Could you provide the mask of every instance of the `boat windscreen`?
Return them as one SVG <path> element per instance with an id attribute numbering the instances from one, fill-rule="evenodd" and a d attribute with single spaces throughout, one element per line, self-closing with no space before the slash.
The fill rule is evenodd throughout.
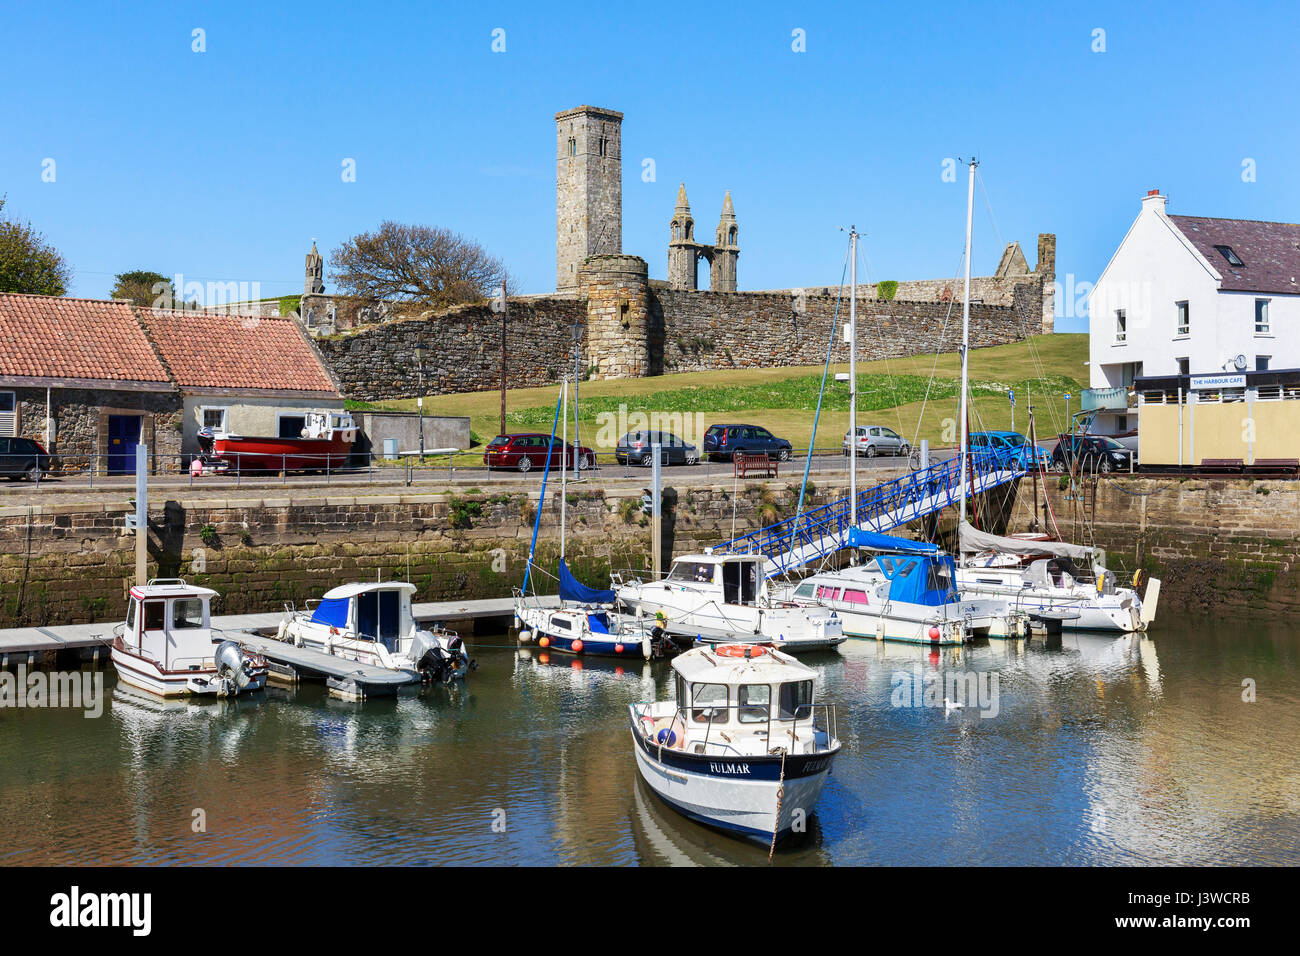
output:
<path id="1" fill-rule="evenodd" d="M 399 636 L 400 591 L 394 590 L 381 590 L 362 593 L 357 596 L 357 632 L 359 636 L 381 640 L 392 640 Z"/>
<path id="2" fill-rule="evenodd" d="M 311 622 L 339 628 L 341 629 L 347 627 L 348 605 L 350 601 L 346 598 L 336 598 L 334 599 L 322 599 L 315 609 L 311 618 Z"/>

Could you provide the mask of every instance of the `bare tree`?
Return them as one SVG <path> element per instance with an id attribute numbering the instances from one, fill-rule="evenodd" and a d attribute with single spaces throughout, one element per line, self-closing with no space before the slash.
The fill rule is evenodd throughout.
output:
<path id="1" fill-rule="evenodd" d="M 503 263 L 488 253 L 476 242 L 446 229 L 384 221 L 375 232 L 358 234 L 333 250 L 330 256 L 331 279 L 342 296 L 358 300 L 391 302 L 403 305 L 437 309 L 460 303 L 490 298 L 509 277 Z"/>

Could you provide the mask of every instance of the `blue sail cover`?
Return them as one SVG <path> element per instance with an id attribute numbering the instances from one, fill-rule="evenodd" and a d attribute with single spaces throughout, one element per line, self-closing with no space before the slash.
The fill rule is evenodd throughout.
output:
<path id="1" fill-rule="evenodd" d="M 898 555 L 878 555 L 874 561 L 890 581 L 889 598 L 891 602 L 907 603 L 935 607 L 957 601 L 958 597 L 954 587 L 955 573 L 955 564 L 951 556 L 945 554 L 929 555 Z"/>
<path id="2" fill-rule="evenodd" d="M 935 554 L 940 550 L 936 544 L 920 542 L 852 527 L 849 531 L 849 546 L 866 548 L 875 550 L 914 554 Z"/>
<path id="3" fill-rule="evenodd" d="M 311 622 L 345 629 L 347 625 L 349 598 L 336 598 L 334 599 L 322 599 L 313 612 Z"/>
<path id="4" fill-rule="evenodd" d="M 559 564 L 559 593 L 561 601 L 590 604 L 612 603 L 615 599 L 615 593 L 612 589 L 600 590 L 589 587 L 578 581 L 569 570 L 565 561 L 561 560 Z"/>

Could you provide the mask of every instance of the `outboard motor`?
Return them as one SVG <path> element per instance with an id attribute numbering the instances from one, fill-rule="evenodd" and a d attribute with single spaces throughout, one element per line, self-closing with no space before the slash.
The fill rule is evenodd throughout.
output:
<path id="1" fill-rule="evenodd" d="M 235 641 L 225 640 L 217 647 L 214 657 L 218 678 L 222 682 L 217 696 L 222 697 L 235 696 L 241 691 L 248 689 L 252 681 L 247 669 L 248 663 L 240 646 Z"/>
<path id="2" fill-rule="evenodd" d="M 449 635 L 445 648 L 436 636 L 427 631 L 417 630 L 412 642 L 411 655 L 423 679 L 427 682 L 440 681 L 448 683 L 458 678 L 463 678 L 470 667 L 463 651 L 463 641 L 456 635 Z"/>

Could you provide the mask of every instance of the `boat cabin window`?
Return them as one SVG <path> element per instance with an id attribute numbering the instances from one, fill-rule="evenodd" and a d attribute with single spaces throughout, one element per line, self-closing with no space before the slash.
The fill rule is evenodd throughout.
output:
<path id="1" fill-rule="evenodd" d="M 133 599 L 128 602 L 125 631 L 129 634 L 134 633 L 136 629 L 138 601 Z"/>
<path id="2" fill-rule="evenodd" d="M 668 577 L 669 580 L 686 581 L 701 583 L 713 583 L 715 565 L 705 562 L 680 561 L 674 564 Z"/>
<path id="3" fill-rule="evenodd" d="M 843 601 L 852 604 L 868 604 L 868 599 L 865 590 L 845 588 L 843 595 Z"/>
<path id="4" fill-rule="evenodd" d="M 684 678 L 679 673 L 676 677 L 676 699 L 678 712 L 684 714 L 688 701 L 686 689 L 686 683 Z"/>
<path id="5" fill-rule="evenodd" d="M 952 586 L 952 580 L 949 568 L 945 563 L 935 561 L 929 563 L 928 581 L 927 586 L 928 590 L 944 592 L 951 590 Z"/>
<path id="6" fill-rule="evenodd" d="M 794 593 L 799 597 L 813 597 L 815 586 L 811 582 L 800 585 Z"/>
<path id="7" fill-rule="evenodd" d="M 754 685 L 741 685 L 738 689 L 738 715 L 740 723 L 761 723 L 767 721 L 770 713 L 771 695 L 771 686 L 766 684 L 756 684 Z"/>
<path id="8" fill-rule="evenodd" d="M 192 628 L 201 628 L 203 624 L 203 606 L 200 598 L 184 598 L 173 601 L 173 628 L 177 629 Z"/>
<path id="9" fill-rule="evenodd" d="M 691 719 L 697 723 L 726 723 L 728 719 L 728 689 L 726 685 L 696 683 L 691 685 Z"/>
<path id="10" fill-rule="evenodd" d="M 824 585 L 820 585 L 817 590 L 817 598 L 824 599 L 833 600 L 838 598 L 839 594 L 839 588 Z"/>
<path id="11" fill-rule="evenodd" d="M 906 578 L 913 570 L 915 563 L 909 559 L 885 556 L 879 556 L 874 559 L 878 567 L 891 579 L 896 575 L 900 578 Z"/>
<path id="12" fill-rule="evenodd" d="M 165 618 L 166 602 L 161 600 L 144 601 L 144 630 L 149 631 L 163 630 L 165 626 Z"/>
<path id="13" fill-rule="evenodd" d="M 723 594 L 724 604 L 753 605 L 758 597 L 758 563 L 750 561 L 730 562 L 723 565 Z"/>
<path id="14" fill-rule="evenodd" d="M 811 714 L 813 694 L 813 682 L 809 680 L 780 684 L 779 711 L 780 718 L 785 720 L 796 719 L 807 719 Z"/>
<path id="15" fill-rule="evenodd" d="M 567 619 L 558 615 L 551 617 L 551 626 L 554 628 L 567 631 L 571 629 L 571 622 Z"/>
<path id="16" fill-rule="evenodd" d="M 365 591 L 357 596 L 357 635 L 366 639 L 386 640 L 396 639 L 399 635 L 400 627 L 399 617 L 401 604 L 401 594 L 396 590 Z"/>

